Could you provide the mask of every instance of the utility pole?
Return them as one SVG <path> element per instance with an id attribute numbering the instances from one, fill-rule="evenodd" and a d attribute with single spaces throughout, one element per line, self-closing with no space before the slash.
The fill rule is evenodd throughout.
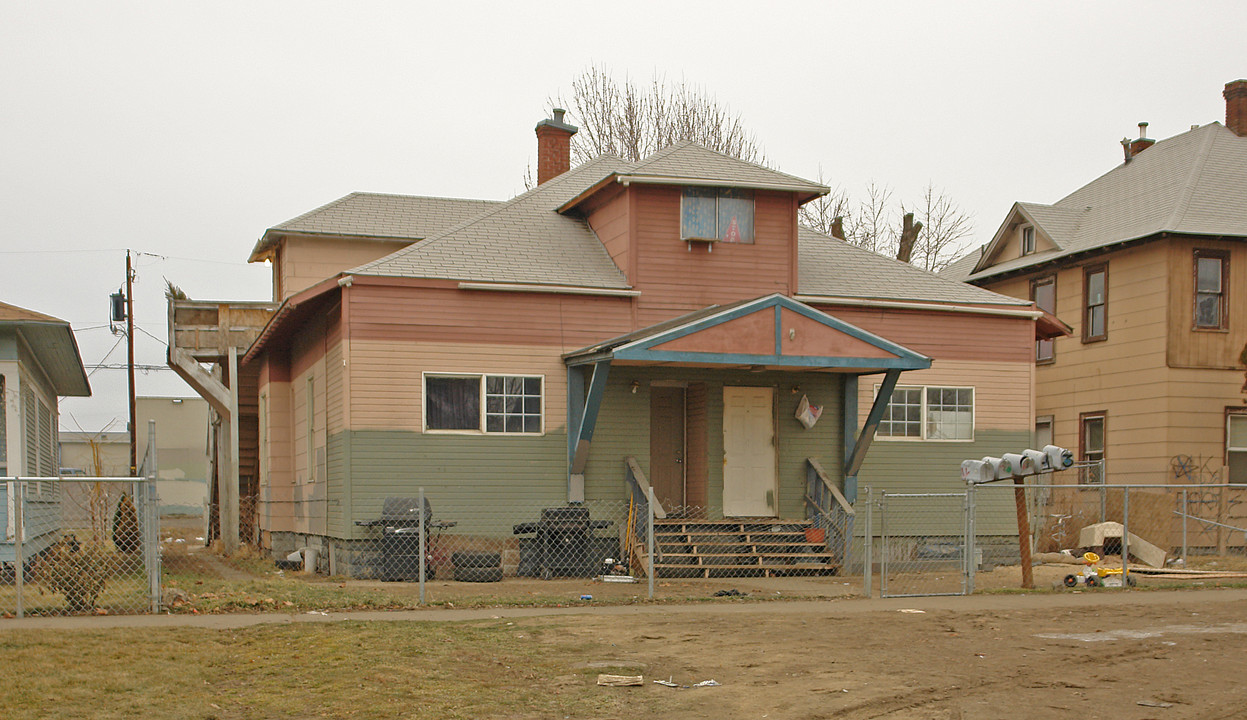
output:
<path id="1" fill-rule="evenodd" d="M 126 250 L 126 297 L 127 309 L 126 313 L 127 327 L 126 331 L 128 350 L 128 388 L 129 418 L 130 452 L 130 477 L 137 477 L 137 461 L 136 407 L 135 384 L 134 327 L 134 305 L 132 289 L 133 273 L 130 249 Z"/>

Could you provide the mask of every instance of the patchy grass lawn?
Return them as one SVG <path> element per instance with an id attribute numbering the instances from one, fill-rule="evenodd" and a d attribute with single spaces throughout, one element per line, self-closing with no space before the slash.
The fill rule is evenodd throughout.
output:
<path id="1" fill-rule="evenodd" d="M 21 631 L 0 634 L 0 666 L 19 670 L 0 695 L 0 716 L 9 720 L 50 717 L 107 719 L 137 717 L 216 719 L 342 717 L 366 718 L 607 717 L 618 711 L 621 693 L 598 691 L 592 679 L 611 668 L 571 669 L 567 657 L 592 655 L 594 649 L 539 622 L 514 623 L 497 620 L 480 623 L 314 623 L 229 630 L 178 629 L 71 632 Z"/>

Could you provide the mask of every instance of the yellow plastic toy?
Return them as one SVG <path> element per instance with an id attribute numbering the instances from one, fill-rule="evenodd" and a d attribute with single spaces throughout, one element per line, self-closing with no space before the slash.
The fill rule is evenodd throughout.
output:
<path id="1" fill-rule="evenodd" d="M 1087 565 L 1080 574 L 1069 574 L 1064 579 L 1064 586 L 1069 587 L 1076 587 L 1080 582 L 1089 587 L 1107 586 L 1106 580 L 1111 577 L 1121 577 L 1124 573 L 1123 568 L 1103 568 L 1098 566 L 1101 557 L 1093 552 L 1087 552 L 1082 556 Z M 1132 587 L 1136 584 L 1135 577 L 1126 575 L 1128 585 Z M 1122 582 L 1118 579 L 1114 585 L 1120 587 Z"/>

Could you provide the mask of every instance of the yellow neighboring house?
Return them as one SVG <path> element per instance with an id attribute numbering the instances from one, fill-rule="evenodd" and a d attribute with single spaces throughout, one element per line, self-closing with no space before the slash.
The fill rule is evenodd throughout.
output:
<path id="1" fill-rule="evenodd" d="M 1074 326 L 1073 336 L 1036 342 L 1036 439 L 1076 449 L 1081 460 L 1103 459 L 1110 483 L 1247 482 L 1247 399 L 1244 370 L 1247 359 L 1247 79 L 1225 85 L 1226 124 L 1210 123 L 1158 142 L 1146 138 L 1146 123 L 1140 124 L 1140 139 L 1123 142 L 1124 163 L 1051 205 L 1016 202 L 990 243 L 957 262 L 944 274 L 1007 295 L 1030 300 Z"/>

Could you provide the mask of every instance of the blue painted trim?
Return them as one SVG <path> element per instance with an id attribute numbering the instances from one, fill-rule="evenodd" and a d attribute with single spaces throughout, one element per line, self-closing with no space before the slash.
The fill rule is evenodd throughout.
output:
<path id="1" fill-rule="evenodd" d="M 589 449 L 595 429 L 597 417 L 600 409 L 605 390 L 610 367 L 610 361 L 602 361 L 595 364 L 583 413 L 580 424 L 575 433 L 577 439 L 570 470 L 571 474 L 583 473 L 588 457 Z"/>
<path id="2" fill-rule="evenodd" d="M 883 370 L 894 369 L 901 370 L 924 369 L 930 367 L 931 359 L 919 356 L 906 358 L 856 358 L 813 356 L 795 356 L 722 353 L 705 353 L 686 351 L 655 351 L 642 348 L 632 348 L 614 353 L 615 360 L 630 360 L 656 362 L 702 363 L 734 365 L 764 365 Z"/>
<path id="3" fill-rule="evenodd" d="M 855 375 L 849 375 L 844 378 L 842 392 L 843 424 L 843 437 L 844 445 L 842 458 L 848 459 L 852 457 L 856 445 L 857 427 L 859 376 Z M 844 495 L 850 504 L 856 503 L 857 491 L 857 475 L 846 475 L 844 479 Z"/>
<path id="4" fill-rule="evenodd" d="M 580 428 L 584 416 L 585 394 L 584 369 L 580 367 L 568 367 L 567 372 L 567 426 L 569 430 L 567 434 L 569 479 L 571 466 L 573 462 L 578 435 L 570 430 Z"/>
<path id="5" fill-rule="evenodd" d="M 766 301 L 784 296 L 772 295 L 720 313 L 703 318 L 686 325 L 679 326 L 663 332 L 657 335 L 635 341 L 622 346 L 615 351 L 625 348 L 642 347 L 647 349 L 730 321 L 748 315 L 770 306 Z"/>
<path id="6" fill-rule="evenodd" d="M 782 347 L 782 310 L 781 306 L 777 304 L 774 309 L 774 354 L 778 356 L 783 354 Z"/>
<path id="7" fill-rule="evenodd" d="M 806 317 L 843 332 L 850 336 L 884 350 L 902 357 L 910 356 L 915 357 L 926 358 L 920 354 L 875 334 L 871 333 L 802 303 L 785 297 L 785 307 Z"/>
<path id="8" fill-rule="evenodd" d="M 820 367 L 848 367 L 918 369 L 929 368 L 932 359 L 780 294 L 772 294 L 727 311 L 620 346 L 613 351 L 614 358 L 676 362 L 711 362 L 721 364 L 743 363 L 754 364 L 800 365 Z M 776 362 L 774 358 L 781 357 L 782 327 L 782 308 L 787 308 L 805 317 L 897 356 L 903 362 L 884 361 L 828 364 L 810 362 L 807 356 L 794 356 L 799 362 Z M 775 308 L 776 347 L 774 356 L 732 354 L 661 352 L 650 352 L 654 347 L 768 308 Z"/>
<path id="9" fill-rule="evenodd" d="M 900 370 L 893 369 L 887 372 L 873 403 L 872 407 L 865 424 L 857 438 L 853 453 L 846 461 L 845 468 L 845 477 L 856 476 L 868 450 L 874 438 L 877 427 L 887 407 L 900 375 Z"/>

